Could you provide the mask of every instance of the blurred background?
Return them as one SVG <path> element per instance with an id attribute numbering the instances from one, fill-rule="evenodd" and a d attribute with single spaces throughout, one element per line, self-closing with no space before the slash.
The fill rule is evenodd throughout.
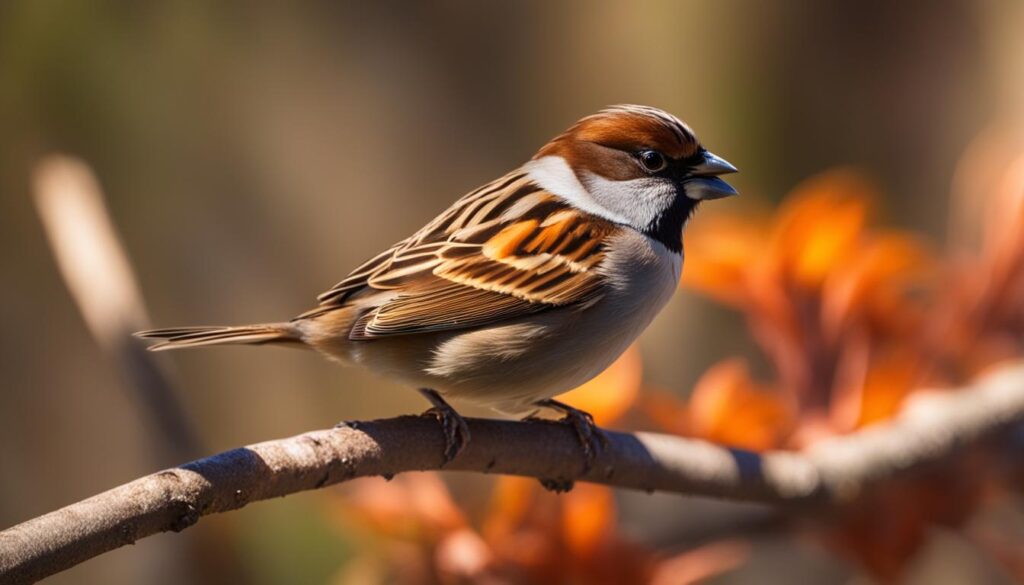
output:
<path id="1" fill-rule="evenodd" d="M 32 199 L 32 169 L 52 152 L 77 156 L 93 167 L 156 326 L 247 323 L 286 318 L 313 306 L 315 298 L 361 261 L 415 230 L 460 195 L 526 161 L 541 144 L 579 118 L 611 103 L 638 103 L 661 107 L 688 121 L 708 147 L 742 169 L 731 181 L 743 196 L 717 205 L 716 214 L 767 214 L 802 180 L 839 166 L 873 183 L 873 226 L 898 226 L 941 251 L 983 229 L 958 222 L 977 206 L 956 197 L 970 152 L 1010 153 L 1024 134 L 1024 6 L 1014 0 L 717 2 L 309 2 L 169 2 L 12 0 L 0 3 L 0 255 L 5 284 L 0 290 L 0 526 L 7 527 L 176 462 L 117 362 L 93 339 L 61 280 Z M 216 583 L 532 582 L 541 572 L 468 579 L 450 565 L 494 544 L 495 519 L 510 514 L 501 490 L 543 499 L 522 484 L 471 477 L 426 477 L 299 495 L 207 519 L 185 533 L 155 536 L 52 577 L 50 583 Z M 546 505 L 580 506 L 641 563 L 680 562 L 669 582 L 758 583 L 771 582 L 1013 582 L 1015 573 L 957 530 L 930 528 L 892 572 L 843 552 L 763 507 L 658 495 L 584 490 L 576 498 Z M 357 419 L 417 412 L 427 407 L 414 392 L 357 369 L 341 369 L 312 354 L 278 349 L 242 348 L 163 354 L 157 358 L 196 437 L 195 456 Z M 730 356 L 746 356 L 764 374 L 743 314 L 685 287 L 642 338 L 623 376 L 682 401 L 711 366 Z M 430 493 L 434 508 L 452 507 L 443 520 L 401 506 Z M 659 429 L 638 407 L 611 427 Z M 1008 503 L 999 515 L 1024 536 L 1024 508 Z M 549 580 L 589 583 L 585 570 Z M 583 530 L 568 522 L 537 531 Z"/>

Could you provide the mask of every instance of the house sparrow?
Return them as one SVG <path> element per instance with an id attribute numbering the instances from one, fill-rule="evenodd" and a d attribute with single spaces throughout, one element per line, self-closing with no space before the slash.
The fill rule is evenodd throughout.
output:
<path id="1" fill-rule="evenodd" d="M 224 344 L 293 344 L 315 349 L 338 362 L 359 364 L 417 387 L 433 406 L 428 412 L 439 419 L 446 437 L 445 462 L 452 460 L 470 439 L 467 425 L 446 399 L 484 405 L 505 414 L 530 416 L 543 407 L 559 410 L 578 433 L 588 465 L 603 437 L 589 415 L 552 398 L 593 379 L 625 351 L 672 296 L 681 275 L 683 227 L 701 201 L 737 194 L 719 175 L 736 172 L 736 167 L 704 149 L 690 128 L 671 114 L 649 107 L 622 104 L 584 118 L 542 147 L 530 161 L 506 175 L 463 196 L 423 228 L 359 266 L 348 277 L 318 297 L 319 306 L 286 322 L 230 327 L 188 327 L 143 331 L 137 336 L 163 340 L 149 348 L 153 351 Z"/>

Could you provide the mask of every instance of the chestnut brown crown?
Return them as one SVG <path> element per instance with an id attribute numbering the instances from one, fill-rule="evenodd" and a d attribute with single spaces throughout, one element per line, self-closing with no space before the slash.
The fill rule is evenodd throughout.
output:
<path id="1" fill-rule="evenodd" d="M 597 146 L 625 152 L 639 152 L 645 150 L 654 150 L 672 159 L 679 160 L 691 157 L 699 151 L 701 144 L 691 129 L 676 117 L 656 108 L 634 105 L 619 105 L 607 108 L 593 115 L 583 118 L 547 144 L 535 155 L 535 159 L 550 155 L 559 155 L 575 166 L 593 167 L 591 164 L 573 164 L 599 162 L 598 150 L 592 147 Z"/>

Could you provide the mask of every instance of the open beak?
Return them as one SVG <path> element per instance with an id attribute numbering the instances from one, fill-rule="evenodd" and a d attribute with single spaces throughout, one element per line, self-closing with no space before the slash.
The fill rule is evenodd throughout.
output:
<path id="1" fill-rule="evenodd" d="M 703 161 L 694 167 L 683 184 L 687 196 L 693 199 L 706 200 L 721 198 L 739 194 L 734 188 L 718 177 L 720 175 L 738 172 L 736 167 L 722 158 L 710 152 L 705 152 Z"/>

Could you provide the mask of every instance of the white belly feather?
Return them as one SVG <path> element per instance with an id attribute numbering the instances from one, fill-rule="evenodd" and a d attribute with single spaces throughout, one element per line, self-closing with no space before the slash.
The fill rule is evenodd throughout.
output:
<path id="1" fill-rule="evenodd" d="M 564 393 L 595 377 L 619 357 L 650 323 L 671 297 L 678 284 L 682 260 L 681 255 L 669 251 L 661 244 L 636 232 L 629 231 L 622 235 L 600 268 L 611 283 L 604 295 L 589 307 L 582 309 L 556 309 L 539 315 L 439 339 L 428 366 L 420 374 L 428 377 L 422 381 L 453 399 L 480 404 L 508 413 L 528 411 L 532 402 Z"/>

